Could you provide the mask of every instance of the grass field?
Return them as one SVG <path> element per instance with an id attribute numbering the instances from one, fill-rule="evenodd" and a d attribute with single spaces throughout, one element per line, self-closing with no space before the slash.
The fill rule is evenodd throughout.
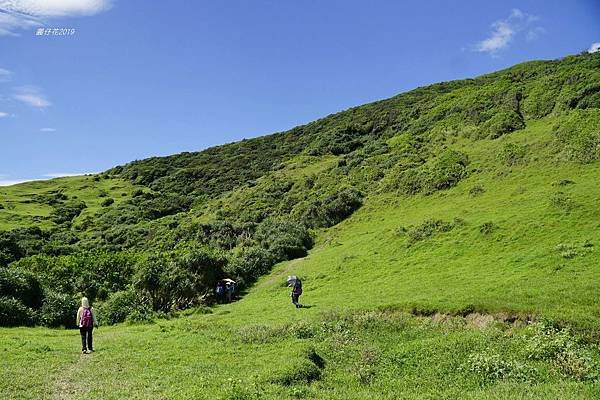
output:
<path id="1" fill-rule="evenodd" d="M 0 328 L 0 397 L 20 399 L 60 398 L 137 399 L 253 399 L 257 398 L 360 399 L 591 399 L 600 397 L 599 369 L 600 363 L 600 258 L 597 248 L 600 242 L 600 162 L 584 165 L 558 160 L 551 143 L 550 124 L 542 119 L 515 133 L 496 141 L 456 141 L 453 146 L 466 152 L 477 171 L 454 188 L 429 195 L 405 196 L 374 193 L 352 217 L 333 227 L 316 232 L 316 245 L 307 257 L 278 264 L 270 274 L 261 278 L 240 301 L 208 310 L 190 310 L 179 318 L 142 325 L 103 326 L 95 331 L 96 354 L 80 355 L 78 331 L 40 328 Z M 284 280 L 290 273 L 303 277 L 305 308 L 297 310 L 291 306 Z M 508 142 L 520 144 L 528 151 L 520 162 L 509 166 L 499 157 Z M 103 189 L 115 194 L 132 190 L 123 183 L 102 181 Z M 23 198 L 36 187 L 19 185 Z"/>
<path id="2" fill-rule="evenodd" d="M 47 218 L 53 209 L 52 205 L 44 204 L 43 197 L 47 198 L 59 193 L 71 200 L 84 201 L 87 207 L 78 217 L 79 221 L 89 215 L 93 215 L 101 206 L 102 201 L 110 197 L 117 203 L 130 198 L 135 187 L 129 182 L 121 179 L 99 179 L 92 176 L 77 176 L 73 177 L 56 178 L 44 181 L 33 181 L 6 187 L 0 187 L 0 203 L 3 207 L 0 211 L 0 231 L 29 226 L 39 226 L 46 229 L 54 224 Z"/>

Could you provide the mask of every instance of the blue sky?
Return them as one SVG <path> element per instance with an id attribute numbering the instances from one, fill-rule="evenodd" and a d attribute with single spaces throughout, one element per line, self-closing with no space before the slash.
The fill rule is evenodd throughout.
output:
<path id="1" fill-rule="evenodd" d="M 600 1 L 435 1 L 425 2 L 327 0 L 184 1 L 152 2 L 137 0 L 0 0 L 0 184 L 63 175 L 101 171 L 116 165 L 151 156 L 198 150 L 214 145 L 284 130 L 346 108 L 391 96 L 430 83 L 476 76 L 531 59 L 554 59 L 600 46 Z"/>

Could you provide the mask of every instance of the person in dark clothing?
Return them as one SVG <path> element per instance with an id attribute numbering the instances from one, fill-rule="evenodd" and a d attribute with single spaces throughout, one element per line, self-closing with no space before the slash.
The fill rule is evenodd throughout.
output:
<path id="1" fill-rule="evenodd" d="M 302 306 L 299 302 L 299 298 L 302 293 L 302 284 L 300 280 L 301 279 L 296 279 L 292 284 L 292 289 L 291 294 L 292 302 L 295 306 L 297 308 L 301 308 Z"/>
<path id="2" fill-rule="evenodd" d="M 225 286 L 226 296 L 226 300 L 229 304 L 233 300 L 235 292 L 235 282 L 231 281 L 228 281 Z"/>
<path id="3" fill-rule="evenodd" d="M 219 303 L 223 303 L 225 298 L 225 291 L 226 289 L 223 281 L 218 281 L 215 290 L 215 292 L 218 304 Z"/>

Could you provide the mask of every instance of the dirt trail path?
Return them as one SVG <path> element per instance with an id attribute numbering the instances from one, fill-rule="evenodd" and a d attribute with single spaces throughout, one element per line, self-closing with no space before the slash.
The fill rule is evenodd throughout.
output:
<path id="1" fill-rule="evenodd" d="M 78 372 L 87 368 L 87 365 L 94 356 L 93 354 L 80 354 L 76 360 L 69 365 L 65 367 L 63 371 L 57 376 L 50 399 L 57 400 L 80 399 L 85 397 L 85 390 L 78 378 Z"/>
<path id="2" fill-rule="evenodd" d="M 63 370 L 58 373 L 55 379 L 49 398 L 55 400 L 65 400 L 76 399 L 80 400 L 87 396 L 87 390 L 90 384 L 82 381 L 81 377 L 86 375 L 90 368 L 90 363 L 93 363 L 93 359 L 98 356 L 96 352 L 91 354 L 79 354 L 73 357 L 71 362 L 63 366 Z M 100 339 L 100 346 L 104 347 L 108 341 L 112 340 L 119 335 L 114 329 L 107 332 L 103 331 L 99 337 L 96 328 L 94 331 L 94 338 L 95 344 L 98 344 L 97 340 Z M 84 371 L 83 375 L 80 371 Z"/>

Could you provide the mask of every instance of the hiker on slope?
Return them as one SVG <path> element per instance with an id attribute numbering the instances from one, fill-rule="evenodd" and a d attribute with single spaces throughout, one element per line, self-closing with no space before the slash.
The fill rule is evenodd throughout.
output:
<path id="1" fill-rule="evenodd" d="M 296 308 L 301 308 L 302 306 L 299 302 L 299 298 L 302 293 L 302 283 L 300 279 L 298 277 L 294 276 L 289 276 L 287 281 L 289 286 L 293 287 L 292 288 L 291 294 L 292 302 Z"/>
<path id="2" fill-rule="evenodd" d="M 92 307 L 90 307 L 88 297 L 83 297 L 81 301 L 81 306 L 78 310 L 76 319 L 76 323 L 80 330 L 82 345 L 82 353 L 85 354 L 93 352 L 92 332 L 94 327 L 98 325 L 95 313 Z"/>

